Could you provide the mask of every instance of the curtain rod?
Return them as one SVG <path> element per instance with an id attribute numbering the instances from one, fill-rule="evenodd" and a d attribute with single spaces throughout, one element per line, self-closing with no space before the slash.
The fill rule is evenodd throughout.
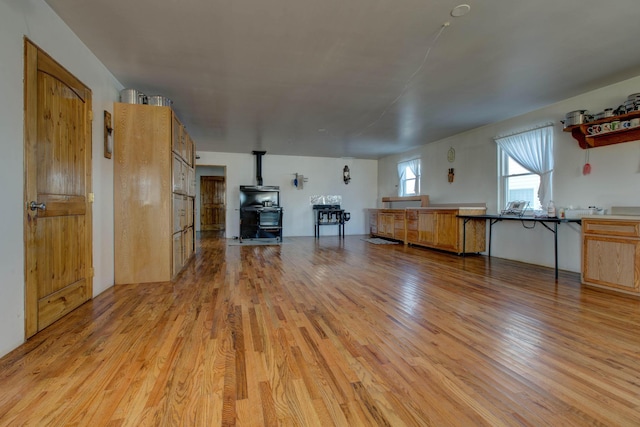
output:
<path id="1" fill-rule="evenodd" d="M 500 139 L 508 137 L 517 135 L 531 131 L 541 129 L 547 127 L 554 126 L 554 122 L 546 122 L 548 123 L 540 124 L 538 125 L 533 127 L 521 130 L 503 135 L 501 135 L 494 137 L 494 140 Z"/>

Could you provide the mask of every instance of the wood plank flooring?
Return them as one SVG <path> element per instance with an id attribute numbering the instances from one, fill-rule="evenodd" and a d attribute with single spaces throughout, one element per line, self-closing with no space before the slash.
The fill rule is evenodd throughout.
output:
<path id="1" fill-rule="evenodd" d="M 580 286 L 578 274 L 562 272 L 557 282 L 552 269 L 480 256 L 463 257 L 402 245 L 373 245 L 351 235 L 343 240 L 330 236 L 319 238 L 287 238 L 281 246 L 227 246 L 224 240 L 208 237 L 200 238 L 197 256 L 175 282 L 116 286 L 79 308 L 0 360 L 0 425 L 173 426 L 626 426 L 640 426 L 640 299 Z"/>

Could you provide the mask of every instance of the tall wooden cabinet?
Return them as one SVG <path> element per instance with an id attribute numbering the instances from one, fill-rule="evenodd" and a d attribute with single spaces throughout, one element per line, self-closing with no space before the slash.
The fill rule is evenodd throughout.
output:
<path id="1" fill-rule="evenodd" d="M 195 148 L 193 142 L 177 117 L 170 107 L 117 103 L 114 107 L 114 195 L 115 247 L 115 284 L 169 281 L 176 276 L 195 252 L 194 216 L 195 178 Z"/>

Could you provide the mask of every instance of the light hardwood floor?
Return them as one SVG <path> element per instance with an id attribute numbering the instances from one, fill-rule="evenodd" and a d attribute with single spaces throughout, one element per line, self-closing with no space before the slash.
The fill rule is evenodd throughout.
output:
<path id="1" fill-rule="evenodd" d="M 117 286 L 92 300 L 0 360 L 0 425 L 165 426 L 360 426 L 534 426 L 640 426 L 640 299 L 582 287 L 577 274 L 562 272 L 556 283 L 551 269 L 480 256 L 461 257 L 402 245 L 374 245 L 349 235 L 342 241 L 335 237 L 287 238 L 281 246 L 227 246 L 222 239 L 201 238 L 196 258 L 174 283 Z"/>

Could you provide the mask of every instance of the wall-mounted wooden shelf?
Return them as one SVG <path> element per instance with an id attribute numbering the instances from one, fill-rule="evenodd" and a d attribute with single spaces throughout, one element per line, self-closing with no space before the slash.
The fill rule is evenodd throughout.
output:
<path id="1" fill-rule="evenodd" d="M 565 132 L 571 132 L 572 136 L 577 140 L 580 147 L 584 149 L 610 145 L 627 142 L 640 140 L 640 126 L 629 128 L 619 129 L 604 133 L 593 135 L 589 135 L 587 129 L 591 126 L 595 124 L 609 123 L 615 121 L 627 121 L 636 118 L 640 118 L 640 111 L 635 111 L 627 114 L 610 117 L 579 125 L 569 126 L 564 129 Z"/>
<path id="2" fill-rule="evenodd" d="M 381 201 L 383 203 L 402 202 L 419 201 L 421 207 L 429 206 L 429 195 L 419 195 L 417 196 L 391 197 L 382 197 Z"/>

